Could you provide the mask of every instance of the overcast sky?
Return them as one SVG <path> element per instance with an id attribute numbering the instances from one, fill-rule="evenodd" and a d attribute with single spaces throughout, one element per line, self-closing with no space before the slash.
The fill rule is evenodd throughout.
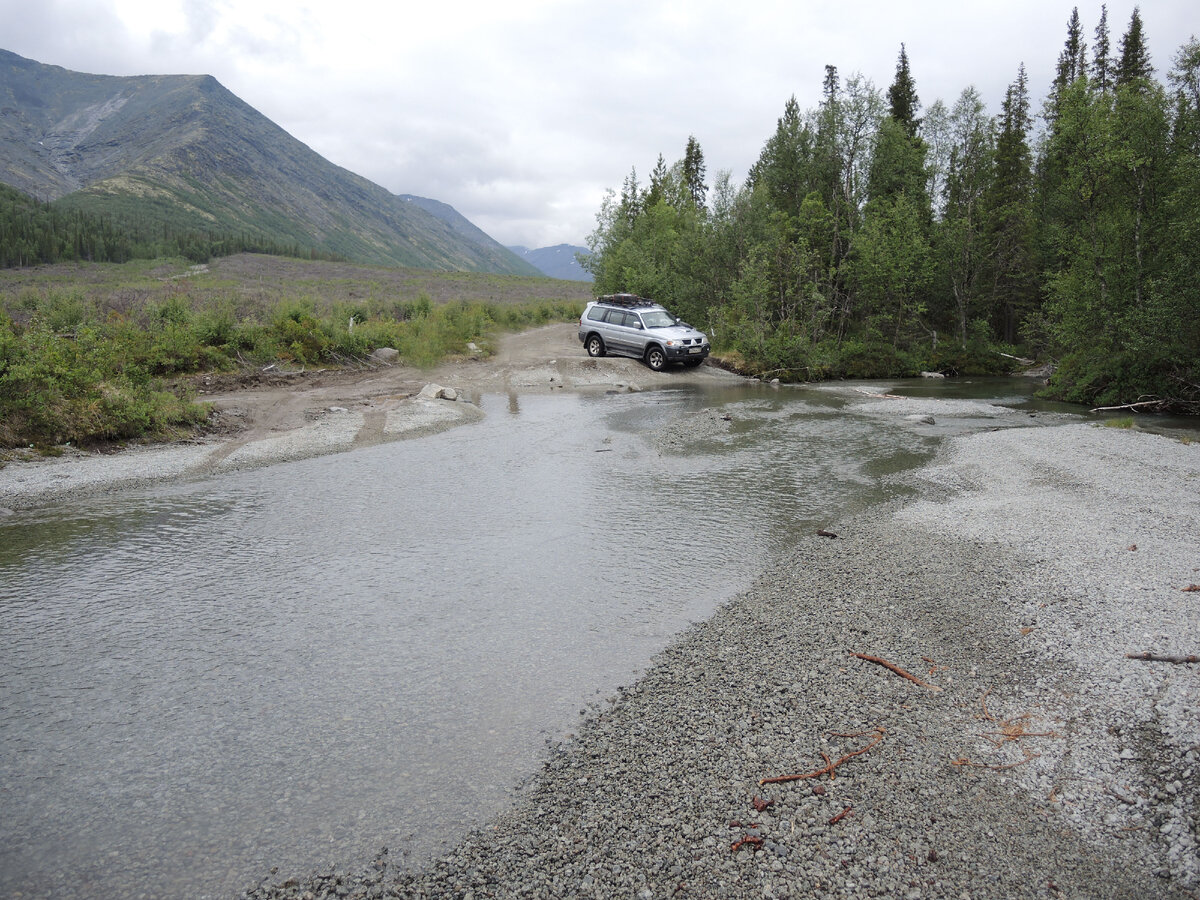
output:
<path id="1" fill-rule="evenodd" d="M 418 0 L 0 0 L 0 47 L 44 63 L 101 75 L 208 74 L 324 157 L 393 191 L 430 197 L 450 204 L 502 244 L 534 247 L 585 242 L 607 187 L 617 189 L 633 166 L 644 179 L 661 153 L 669 164 L 682 157 L 689 134 L 698 138 L 711 181 L 718 170 L 729 170 L 740 185 L 792 94 L 804 110 L 819 103 L 825 64 L 836 65 L 843 79 L 858 72 L 886 91 L 903 41 L 923 108 L 940 98 L 950 106 L 966 86 L 974 85 L 994 113 L 1023 61 L 1035 105 L 1040 105 L 1065 38 L 1071 0 L 864 0 L 841 2 L 730 0 Z M 1200 29 L 1194 0 L 1142 0 L 1141 13 L 1155 69 L 1164 80 L 1180 45 Z M 1109 2 L 1109 26 L 1114 52 L 1127 27 L 1134 3 Z M 1077 3 L 1089 46 L 1100 14 L 1100 1 Z"/>

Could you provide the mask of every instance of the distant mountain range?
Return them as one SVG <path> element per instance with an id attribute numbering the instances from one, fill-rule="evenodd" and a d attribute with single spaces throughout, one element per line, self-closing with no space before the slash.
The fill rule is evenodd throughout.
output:
<path id="1" fill-rule="evenodd" d="M 564 244 L 532 250 L 521 246 L 508 246 L 510 251 L 534 265 L 543 273 L 553 278 L 582 281 L 593 281 L 593 276 L 582 268 L 576 258 L 576 254 L 589 255 L 587 247 Z"/>
<path id="2" fill-rule="evenodd" d="M 232 234 L 249 234 L 334 254 L 359 262 L 452 271 L 479 271 L 527 275 L 541 274 L 540 268 L 502 246 L 445 203 L 410 195 L 398 195 L 328 161 L 228 91 L 210 76 L 164 75 L 125 77 L 85 74 L 43 64 L 0 49 L 0 181 L 59 208 L 103 214 L 120 223 Z"/>

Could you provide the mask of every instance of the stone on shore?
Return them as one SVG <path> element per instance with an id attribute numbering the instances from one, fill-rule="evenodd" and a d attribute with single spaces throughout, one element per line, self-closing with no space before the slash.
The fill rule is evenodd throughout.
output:
<path id="1" fill-rule="evenodd" d="M 453 401 L 457 401 L 460 395 L 457 390 L 432 383 L 425 385 L 417 395 L 417 399 L 426 400 L 430 400 L 443 399 Z"/>

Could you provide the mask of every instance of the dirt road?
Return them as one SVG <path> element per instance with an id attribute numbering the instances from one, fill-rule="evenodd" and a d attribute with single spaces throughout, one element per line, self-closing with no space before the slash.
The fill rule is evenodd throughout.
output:
<path id="1" fill-rule="evenodd" d="M 405 408 L 427 383 L 445 386 L 467 400 L 482 393 L 538 393 L 573 389 L 636 390 L 737 377 L 708 365 L 693 369 L 673 368 L 656 374 L 637 360 L 615 357 L 589 358 L 578 340 L 574 323 L 551 325 L 501 338 L 495 356 L 458 359 L 428 371 L 402 365 L 362 370 L 279 375 L 263 372 L 251 379 L 224 379 L 215 375 L 199 381 L 200 399 L 214 404 L 214 433 L 228 442 L 227 457 L 239 447 L 308 426 L 333 410 L 358 411 L 366 420 L 356 444 L 376 443 L 385 438 L 385 420 L 405 416 Z"/>

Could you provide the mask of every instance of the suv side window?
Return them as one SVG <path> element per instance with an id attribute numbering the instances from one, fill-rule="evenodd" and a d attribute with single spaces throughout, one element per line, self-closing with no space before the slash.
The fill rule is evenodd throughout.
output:
<path id="1" fill-rule="evenodd" d="M 624 324 L 624 319 L 625 313 L 621 310 L 609 308 L 607 311 L 606 321 L 610 324 L 619 326 Z"/>
<path id="2" fill-rule="evenodd" d="M 606 310 L 604 307 L 594 306 L 588 310 L 587 317 L 589 320 L 598 321 L 604 321 Z"/>

